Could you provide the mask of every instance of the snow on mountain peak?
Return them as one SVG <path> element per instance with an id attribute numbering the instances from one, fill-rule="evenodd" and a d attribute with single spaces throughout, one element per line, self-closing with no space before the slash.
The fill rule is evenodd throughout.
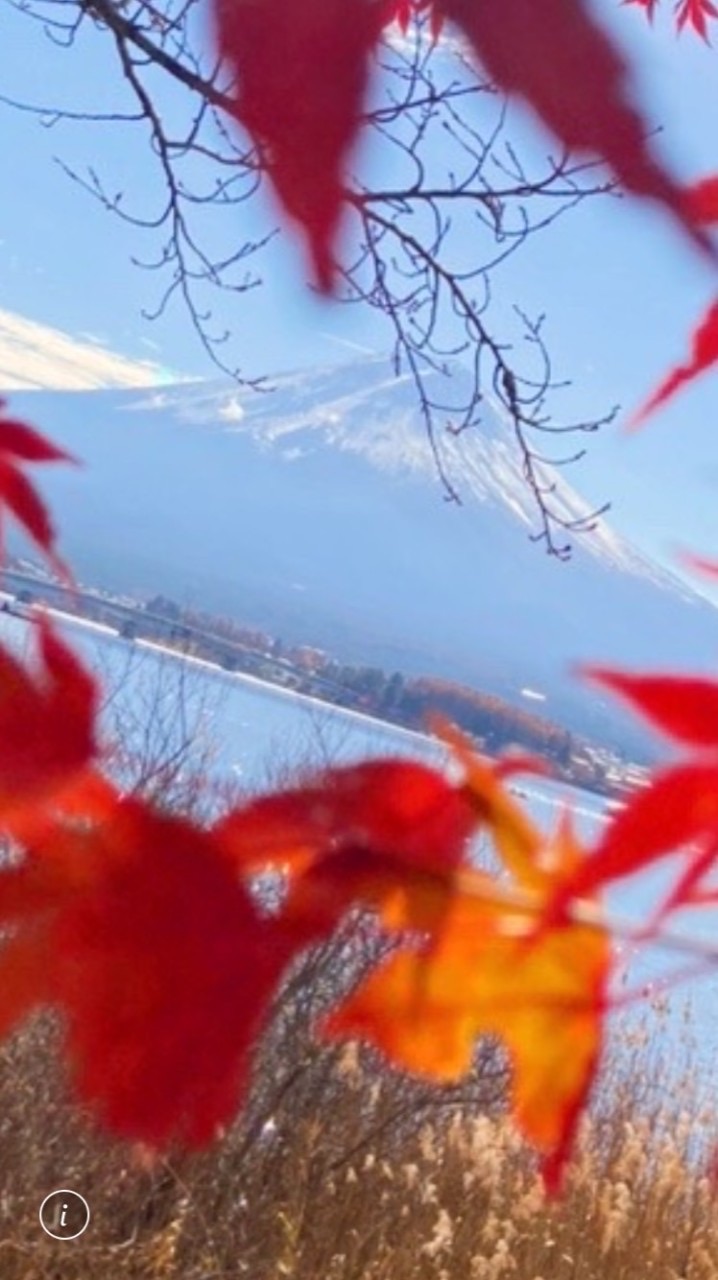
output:
<path id="1" fill-rule="evenodd" d="M 179 422 L 249 435 L 260 449 L 270 449 L 277 458 L 291 463 L 326 449 L 357 456 L 378 470 L 407 483 L 430 483 L 441 496 L 437 451 L 443 472 L 465 505 L 493 503 L 509 511 L 529 536 L 537 529 L 537 504 L 524 475 L 523 459 L 505 409 L 487 396 L 479 424 L 455 434 L 447 428 L 431 443 L 417 406 L 415 385 L 409 373 L 394 375 L 386 358 L 372 357 L 326 367 L 277 376 L 265 394 L 215 381 L 168 387 L 127 407 L 137 410 L 157 409 L 171 411 Z M 663 586 L 687 595 L 684 585 L 637 552 L 604 518 L 597 518 L 594 529 L 574 536 L 588 555 L 623 570 L 659 581 Z M 594 510 L 557 469 L 538 464 L 535 471 L 541 485 L 551 489 L 551 508 L 571 527 L 590 521 Z M 455 378 L 459 384 L 466 376 L 459 366 Z"/>

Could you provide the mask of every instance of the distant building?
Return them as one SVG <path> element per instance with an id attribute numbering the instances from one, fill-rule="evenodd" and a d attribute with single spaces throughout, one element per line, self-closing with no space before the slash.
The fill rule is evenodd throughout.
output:
<path id="1" fill-rule="evenodd" d="M 306 645 L 293 647 L 289 652 L 288 656 L 295 666 L 302 671 L 314 674 L 323 669 L 327 662 L 327 655 L 324 650 Z"/>

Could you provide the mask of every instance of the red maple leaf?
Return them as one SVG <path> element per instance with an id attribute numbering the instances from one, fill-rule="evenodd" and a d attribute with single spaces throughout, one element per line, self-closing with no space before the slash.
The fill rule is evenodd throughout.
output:
<path id="1" fill-rule="evenodd" d="M 564 906 L 573 897 L 593 892 L 610 882 L 630 876 L 677 850 L 687 848 L 699 853 L 718 836 L 718 761 L 704 764 L 685 763 L 660 772 L 653 778 L 650 786 L 636 794 L 624 810 L 618 812 L 607 826 L 601 838 L 559 896 Z"/>
<path id="2" fill-rule="evenodd" d="M 654 726 L 673 739 L 698 749 L 704 748 L 718 751 L 718 681 L 693 676 L 630 673 L 597 667 L 588 667 L 583 669 L 586 677 L 604 686 L 627 701 Z"/>
<path id="3" fill-rule="evenodd" d="M 682 30 L 687 25 L 689 25 L 708 43 L 708 20 L 718 18 L 718 9 L 712 0 L 678 0 L 676 10 L 678 30 Z"/>
<path id="4" fill-rule="evenodd" d="M 718 9 L 712 0 L 678 0 L 674 7 L 678 31 L 682 30 L 686 25 L 690 25 L 708 43 L 708 20 L 718 17 Z M 637 4 L 645 10 L 648 17 L 652 22 L 660 0 L 622 0 L 623 5 L 630 5 Z"/>
<path id="5" fill-rule="evenodd" d="M 685 189 L 684 196 L 691 219 L 697 223 L 711 224 L 718 221 L 718 176 L 712 175 L 690 185 Z"/>
<path id="6" fill-rule="evenodd" d="M 638 5 L 646 11 L 647 16 L 650 21 L 653 21 L 659 0 L 622 0 L 622 2 L 625 6 Z"/>
<path id="7" fill-rule="evenodd" d="M 678 390 L 704 372 L 718 360 L 718 301 L 714 301 L 693 334 L 691 354 L 687 363 L 675 367 L 666 377 L 644 403 L 632 416 L 628 424 L 628 429 L 633 430 L 640 426 L 650 414 L 670 400 Z"/>
<path id="8" fill-rule="evenodd" d="M 4 416 L 4 401 L 0 400 L 0 520 L 3 506 L 12 513 L 33 541 L 39 546 L 58 575 L 66 580 L 71 578 L 70 572 L 55 551 L 56 534 L 46 506 L 21 468 L 22 463 L 75 462 L 74 458 L 24 423 Z M 2 540 L 0 535 L 0 561 L 2 558 Z"/>
<path id="9" fill-rule="evenodd" d="M 273 865 L 292 866 L 347 849 L 366 850 L 401 864 L 406 869 L 444 872 L 457 866 L 465 854 L 467 842 L 476 829 L 477 818 L 465 796 L 437 770 L 415 762 L 386 759 L 327 769 L 304 785 L 258 799 L 230 814 L 216 829 L 217 836 L 236 865 L 245 870 Z"/>
<path id="10" fill-rule="evenodd" d="M 16 922 L 13 940 L 0 953 L 0 1027 L 4 1031 L 40 1004 L 55 1006 L 64 1014 L 67 1043 L 77 1093 L 108 1130 L 159 1148 L 177 1138 L 190 1145 L 204 1145 L 234 1116 L 246 1084 L 251 1052 L 286 964 L 312 936 L 306 929 L 259 917 L 249 895 L 210 836 L 182 820 L 159 815 L 135 800 L 119 803 L 108 821 L 84 831 L 57 828 L 28 854 L 24 867 L 0 874 L 0 918 Z"/>
<path id="11" fill-rule="evenodd" d="M 664 733 L 694 750 L 689 758 L 656 773 L 648 787 L 631 798 L 625 809 L 616 814 L 587 858 L 577 868 L 558 896 L 562 911 L 573 896 L 591 892 L 608 882 L 631 875 L 670 853 L 684 848 L 689 860 L 680 872 L 678 886 L 669 893 L 666 905 L 672 910 L 686 902 L 718 857 L 718 682 L 691 677 L 634 675 L 597 668 L 588 670 L 587 675 L 617 693 Z"/>
<path id="12" fill-rule="evenodd" d="M 390 0 L 305 0 L 302 4 L 278 0 L 265 0 L 261 3 L 239 3 L 235 0 L 214 0 L 219 50 L 237 78 L 232 89 L 234 118 L 251 134 L 284 209 L 306 230 L 319 288 L 328 293 L 333 288 L 336 272 L 334 249 L 345 204 L 344 176 L 347 160 L 358 130 L 369 73 L 369 60 L 383 28 L 396 11 L 401 21 L 407 17 L 405 7 Z"/>
<path id="13" fill-rule="evenodd" d="M 81 783 L 96 753 L 95 726 L 99 696 L 95 681 L 43 615 L 37 618 L 38 656 L 37 670 L 27 669 L 7 649 L 0 647 L 0 821 L 9 826 L 30 807 L 69 790 Z"/>
<path id="14" fill-rule="evenodd" d="M 704 249 L 710 249 L 709 241 L 695 222 L 678 185 L 651 154 L 647 141 L 651 130 L 632 101 L 628 64 L 608 35 L 592 16 L 592 8 L 586 0 L 503 0 L 498 4 L 472 0 L 435 0 L 440 13 L 463 30 L 489 76 L 501 88 L 526 100 L 543 122 L 568 149 L 589 152 L 601 158 L 629 192 L 658 201 L 672 213 Z"/>

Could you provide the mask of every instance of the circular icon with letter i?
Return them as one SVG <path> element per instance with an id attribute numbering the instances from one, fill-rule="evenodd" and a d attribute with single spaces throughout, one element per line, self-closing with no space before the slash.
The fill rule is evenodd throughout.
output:
<path id="1" fill-rule="evenodd" d="M 90 1221 L 90 1210 L 87 1202 L 82 1195 L 70 1189 L 59 1189 L 47 1195 L 41 1204 L 39 1213 L 40 1223 L 45 1233 L 56 1239 L 63 1240 L 75 1239 L 87 1229 Z"/>

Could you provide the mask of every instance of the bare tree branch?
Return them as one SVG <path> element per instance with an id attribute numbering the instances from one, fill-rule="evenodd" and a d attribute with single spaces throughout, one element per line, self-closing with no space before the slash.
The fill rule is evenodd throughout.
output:
<path id="1" fill-rule="evenodd" d="M 406 39 L 390 29 L 378 57 L 382 86 L 365 113 L 364 125 L 378 143 L 367 172 L 354 174 L 345 191 L 349 211 L 340 301 L 373 310 L 392 350 L 395 370 L 409 373 L 446 499 L 461 501 L 461 481 L 447 472 L 443 445 L 447 434 L 480 428 L 487 402 L 511 424 L 527 485 L 535 502 L 538 524 L 534 537 L 552 556 L 569 556 L 571 536 L 591 529 L 605 507 L 577 520 L 565 516 L 547 467 L 564 467 L 583 457 L 583 448 L 565 448 L 567 436 L 595 432 L 616 410 L 582 422 L 556 422 L 554 405 L 565 383 L 555 377 L 541 317 L 531 318 L 515 303 L 512 324 L 495 299 L 504 266 L 584 199 L 611 193 L 612 187 L 601 167 L 564 155 L 522 160 L 513 144 L 505 101 L 453 50 L 451 58 L 429 38 L 425 23 L 417 22 Z M 257 237 L 242 232 L 242 212 L 249 209 L 264 177 L 262 156 L 230 119 L 231 87 L 206 36 L 201 0 L 9 0 L 12 5 L 70 56 L 89 40 L 114 54 L 123 106 L 101 112 L 96 106 L 26 101 L 0 92 L 0 103 L 35 114 L 44 126 L 118 125 L 141 131 L 157 166 L 153 191 L 118 188 L 117 177 L 94 167 L 81 170 L 59 160 L 65 172 L 112 215 L 133 226 L 151 248 L 132 260 L 158 279 L 156 303 L 143 314 L 156 320 L 178 299 L 187 312 L 203 350 L 220 369 L 246 383 L 232 355 L 232 333 L 213 319 L 213 296 L 222 291 L 241 298 L 262 284 L 255 263 L 277 232 L 272 227 Z M 470 375 L 469 381 L 453 379 L 457 361 Z"/>

